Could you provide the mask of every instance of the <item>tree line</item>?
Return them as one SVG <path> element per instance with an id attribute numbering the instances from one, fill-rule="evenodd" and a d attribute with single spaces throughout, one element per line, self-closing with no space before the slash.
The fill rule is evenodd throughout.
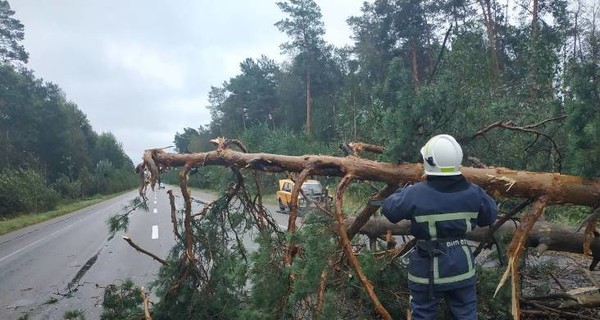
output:
<path id="1" fill-rule="evenodd" d="M 493 165 L 533 171 L 548 171 L 595 177 L 600 174 L 600 142 L 599 51 L 597 20 L 599 11 L 597 3 L 561 0 L 547 0 L 506 2 L 491 0 L 470 1 L 458 0 L 377 0 L 364 2 L 359 15 L 346 19 L 353 32 L 354 44 L 340 48 L 324 41 L 325 30 L 319 5 L 313 0 L 290 0 L 277 3 L 285 17 L 273 25 L 290 38 L 280 46 L 288 59 L 279 63 L 268 57 L 248 58 L 240 63 L 240 73 L 219 86 L 211 87 L 208 107 L 212 117 L 210 124 L 193 128 L 185 128 L 174 136 L 178 152 L 211 151 L 210 139 L 218 136 L 240 139 L 252 150 L 289 154 L 313 153 L 325 149 L 333 152 L 341 141 L 361 141 L 387 147 L 381 160 L 418 162 L 418 149 L 430 136 L 443 132 L 454 135 L 464 147 L 467 155 L 476 156 L 479 165 Z M 291 148 L 280 141 L 293 141 L 297 145 L 315 146 L 313 151 L 303 147 Z"/>
<path id="2" fill-rule="evenodd" d="M 75 103 L 67 99 L 65 94 L 59 86 L 35 76 L 34 71 L 26 67 L 29 56 L 21 42 L 24 38 L 24 26 L 15 18 L 8 1 L 0 1 L 0 96 L 0 215 L 46 211 L 52 209 L 63 199 L 77 199 L 99 194 L 113 193 L 132 188 L 137 182 L 133 169 L 133 162 L 124 152 L 120 143 L 111 132 L 98 133 L 94 131 L 86 116 Z"/>

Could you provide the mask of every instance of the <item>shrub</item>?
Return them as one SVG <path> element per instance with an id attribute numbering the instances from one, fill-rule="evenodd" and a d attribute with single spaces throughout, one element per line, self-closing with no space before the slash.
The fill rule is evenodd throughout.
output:
<path id="1" fill-rule="evenodd" d="M 0 215 L 3 215 L 26 212 L 35 212 L 46 211 L 54 209 L 59 200 L 59 195 L 55 190 L 48 186 L 42 175 L 35 171 L 30 169 L 26 170 L 5 170 L 0 173 Z"/>

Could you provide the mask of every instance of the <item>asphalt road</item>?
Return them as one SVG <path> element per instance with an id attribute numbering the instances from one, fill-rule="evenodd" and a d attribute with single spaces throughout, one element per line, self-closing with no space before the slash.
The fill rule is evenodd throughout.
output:
<path id="1" fill-rule="evenodd" d="M 131 278 L 137 285 L 143 285 L 154 279 L 161 265 L 146 255 L 137 252 L 121 238 L 125 234 L 141 247 L 161 257 L 165 257 L 175 242 L 172 232 L 167 189 L 148 191 L 149 212 L 138 210 L 130 215 L 129 229 L 125 233 L 119 232 L 111 240 L 106 222 L 109 217 L 118 213 L 138 194 L 136 190 L 82 210 L 7 234 L 0 237 L 0 320 L 19 319 L 63 319 L 66 311 L 81 311 L 88 320 L 100 318 L 104 289 L 107 285 Z M 287 214 L 276 213 L 276 206 L 266 206 L 283 230 L 287 224 Z M 215 196 L 193 192 L 193 197 L 207 202 Z M 181 197 L 177 197 L 177 209 L 183 206 Z M 179 188 L 174 188 L 176 195 Z"/>

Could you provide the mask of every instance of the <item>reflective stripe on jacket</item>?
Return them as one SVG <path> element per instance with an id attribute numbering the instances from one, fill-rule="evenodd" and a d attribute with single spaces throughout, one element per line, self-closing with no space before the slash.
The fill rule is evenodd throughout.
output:
<path id="1" fill-rule="evenodd" d="M 433 257 L 428 256 L 419 250 L 415 250 L 410 254 L 409 275 L 409 284 L 412 289 L 427 290 L 431 275 L 436 290 L 442 290 L 451 289 L 473 284 L 475 280 L 475 270 L 472 253 L 466 242 L 455 240 L 464 238 L 467 232 L 471 231 L 476 225 L 483 226 L 491 225 L 497 218 L 497 206 L 494 200 L 480 187 L 470 183 L 462 176 L 438 177 L 428 176 L 427 180 L 406 188 L 400 189 L 385 200 L 382 207 L 382 213 L 393 223 L 406 219 L 411 220 L 411 226 L 412 234 L 419 240 L 431 240 L 439 252 Z"/>

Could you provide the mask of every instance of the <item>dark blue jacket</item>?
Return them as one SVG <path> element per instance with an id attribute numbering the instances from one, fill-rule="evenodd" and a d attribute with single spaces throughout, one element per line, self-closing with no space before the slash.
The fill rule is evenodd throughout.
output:
<path id="1" fill-rule="evenodd" d="M 491 225 L 496 219 L 498 211 L 495 201 L 480 187 L 467 181 L 461 174 L 457 176 L 428 176 L 427 180 L 398 190 L 384 201 L 382 208 L 382 213 L 390 222 L 395 223 L 405 219 L 411 221 L 411 228 L 413 236 L 418 240 L 434 240 L 436 248 L 440 254 L 432 258 L 424 255 L 417 249 L 410 254 L 409 275 L 409 287 L 414 290 L 427 290 L 430 276 L 430 263 L 433 263 L 433 282 L 435 290 L 449 290 L 475 284 L 475 270 L 472 252 L 464 240 L 466 233 L 472 230 L 477 225 L 482 227 Z"/>

